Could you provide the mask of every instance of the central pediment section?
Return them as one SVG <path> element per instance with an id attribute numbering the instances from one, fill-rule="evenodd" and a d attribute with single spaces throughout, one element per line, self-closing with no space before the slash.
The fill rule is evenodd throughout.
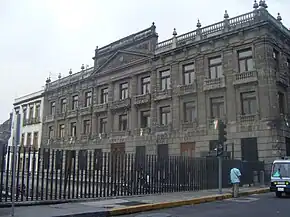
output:
<path id="1" fill-rule="evenodd" d="M 115 69 L 133 64 L 135 62 L 136 62 L 150 58 L 150 55 L 143 53 L 136 52 L 130 51 L 121 50 L 119 51 L 118 51 L 112 55 L 100 66 L 99 67 L 96 72 L 97 73 L 108 71 Z"/>

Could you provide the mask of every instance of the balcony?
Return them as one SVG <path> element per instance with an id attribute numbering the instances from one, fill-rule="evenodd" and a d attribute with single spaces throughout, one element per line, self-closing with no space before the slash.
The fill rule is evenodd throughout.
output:
<path id="1" fill-rule="evenodd" d="M 253 113 L 255 114 L 249 114 L 239 115 L 239 122 L 244 123 L 252 123 L 258 120 L 258 116 L 259 117 L 257 113 Z"/>
<path id="2" fill-rule="evenodd" d="M 67 116 L 68 118 L 72 118 L 77 116 L 78 112 L 77 110 L 71 110 L 67 112 Z"/>
<path id="3" fill-rule="evenodd" d="M 194 83 L 186 85 L 179 85 L 177 88 L 177 93 L 179 96 L 184 95 L 195 93 L 196 93 L 197 89 L 197 86 L 195 81 Z"/>
<path id="4" fill-rule="evenodd" d="M 67 114 L 66 112 L 61 112 L 57 114 L 57 119 L 60 120 L 65 119 Z"/>
<path id="5" fill-rule="evenodd" d="M 158 125 L 156 128 L 156 132 L 159 133 L 164 132 L 168 132 L 172 130 L 172 125 L 170 124 L 166 125 Z"/>
<path id="6" fill-rule="evenodd" d="M 182 129 L 185 130 L 192 129 L 196 129 L 197 127 L 197 122 L 195 121 L 191 122 L 186 122 L 182 123 Z"/>
<path id="7" fill-rule="evenodd" d="M 81 107 L 79 110 L 79 112 L 81 115 L 85 115 L 93 113 L 92 112 L 92 106 L 88 106 L 86 107 Z"/>
<path id="8" fill-rule="evenodd" d="M 150 103 L 151 97 L 151 95 L 149 94 L 142 94 L 144 95 L 140 95 L 134 96 L 134 105 L 137 105 L 146 104 Z"/>
<path id="9" fill-rule="evenodd" d="M 286 73 L 281 72 L 277 72 L 276 75 L 276 82 L 286 87 L 289 87 L 289 79 Z"/>
<path id="10" fill-rule="evenodd" d="M 126 98 L 126 99 L 119 100 L 112 102 L 110 107 L 111 109 L 112 110 L 125 109 L 130 107 L 131 105 L 131 100 L 130 98 Z"/>
<path id="11" fill-rule="evenodd" d="M 234 79 L 233 84 L 235 85 L 239 85 L 248 83 L 257 82 L 258 80 L 257 71 L 246 71 L 248 72 L 236 73 L 234 75 Z"/>
<path id="12" fill-rule="evenodd" d="M 167 89 L 163 90 L 160 90 L 156 92 L 155 92 L 154 96 L 154 100 L 157 101 L 163 100 L 166 99 L 170 99 L 172 96 L 172 89 Z"/>
<path id="13" fill-rule="evenodd" d="M 90 139 L 90 135 L 88 134 L 83 134 L 80 136 L 80 140 L 83 141 L 85 140 L 86 141 Z"/>
<path id="14" fill-rule="evenodd" d="M 217 89 L 224 88 L 225 86 L 225 78 L 223 77 L 219 77 L 221 78 L 214 78 L 212 79 L 208 78 L 204 79 L 204 81 L 203 90 L 205 91 Z"/>
<path id="15" fill-rule="evenodd" d="M 103 112 L 107 112 L 108 108 L 108 103 L 103 103 L 105 104 L 99 104 L 95 105 L 93 109 L 94 111 L 95 112 L 99 113 Z"/>
<path id="16" fill-rule="evenodd" d="M 136 133 L 134 134 L 137 136 L 141 136 L 150 135 L 151 131 L 152 130 L 148 127 L 146 128 L 140 128 L 136 129 Z"/>
<path id="17" fill-rule="evenodd" d="M 45 118 L 45 122 L 50 122 L 54 121 L 55 115 L 47 115 Z"/>
<path id="18" fill-rule="evenodd" d="M 111 132 L 111 137 L 121 137 L 130 136 L 130 131 L 128 130 L 126 131 L 115 131 Z"/>

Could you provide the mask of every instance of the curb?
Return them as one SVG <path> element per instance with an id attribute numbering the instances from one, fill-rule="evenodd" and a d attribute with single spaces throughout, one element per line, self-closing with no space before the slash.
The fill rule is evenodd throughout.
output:
<path id="1" fill-rule="evenodd" d="M 109 211 L 110 216 L 115 216 L 129 214 L 142 212 L 146 211 L 157 210 L 161 209 L 172 208 L 181 206 L 198 204 L 210 202 L 232 198 L 232 194 L 228 193 L 224 194 L 219 194 L 201 197 L 188 200 L 175 201 L 169 202 L 157 203 L 153 204 L 149 204 L 134 206 L 123 208 L 111 209 L 113 210 Z M 262 189 L 257 189 L 244 192 L 240 192 L 239 196 L 246 196 L 254 194 L 261 194 L 270 192 L 269 188 L 260 188 Z"/>

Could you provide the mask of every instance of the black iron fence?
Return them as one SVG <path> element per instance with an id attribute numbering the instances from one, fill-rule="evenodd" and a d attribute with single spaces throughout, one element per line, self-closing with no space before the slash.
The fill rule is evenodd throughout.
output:
<path id="1" fill-rule="evenodd" d="M 94 198 L 160 193 L 165 192 L 194 191 L 218 188 L 218 162 L 216 158 L 196 158 L 177 156 L 170 156 L 161 158 L 154 155 L 140 155 L 121 153 L 111 153 L 103 152 L 99 149 L 93 150 L 62 150 L 22 148 L 18 148 L 15 177 L 16 187 L 16 201 L 64 200 L 69 199 Z M 233 167 L 240 168 L 242 173 L 242 184 L 253 184 L 253 171 L 259 171 L 264 169 L 264 162 L 243 162 L 239 160 L 223 160 L 223 187 L 230 187 L 229 171 Z M 4 157 L 1 157 L 0 197 L 2 202 L 10 202 L 12 193 L 12 148 L 9 147 Z"/>

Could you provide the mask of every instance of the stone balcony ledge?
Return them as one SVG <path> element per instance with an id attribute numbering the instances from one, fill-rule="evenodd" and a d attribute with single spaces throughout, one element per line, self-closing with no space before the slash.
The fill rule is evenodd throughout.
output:
<path id="1" fill-rule="evenodd" d="M 55 117 L 55 115 L 51 114 L 52 115 L 47 115 L 45 118 L 45 122 L 50 122 L 54 121 Z"/>
<path id="2" fill-rule="evenodd" d="M 258 121 L 259 117 L 259 114 L 258 113 L 255 113 L 251 114 L 243 114 L 239 115 L 238 120 L 242 123 L 246 123 Z"/>
<path id="3" fill-rule="evenodd" d="M 115 110 L 124 108 L 128 108 L 131 107 L 131 98 L 125 98 L 127 99 L 123 99 L 115 101 L 112 102 L 110 108 L 111 110 Z"/>
<path id="4" fill-rule="evenodd" d="M 135 134 L 136 136 L 140 136 L 149 135 L 151 132 L 151 128 L 149 127 L 145 127 L 147 128 L 139 128 L 135 130 Z"/>
<path id="5" fill-rule="evenodd" d="M 141 94 L 143 95 L 138 95 L 134 96 L 133 101 L 134 105 L 137 105 L 146 104 L 150 103 L 151 97 L 151 95 L 149 94 Z"/>
<path id="6" fill-rule="evenodd" d="M 180 95 L 178 96 L 189 94 L 198 92 L 197 91 L 197 86 L 196 82 L 193 83 L 185 85 L 178 85 L 177 88 L 177 95 Z"/>
<path id="7" fill-rule="evenodd" d="M 257 82 L 258 80 L 258 75 L 257 71 L 253 70 L 255 71 L 248 71 L 240 73 L 235 73 L 234 76 L 233 83 L 234 85 L 238 85 L 248 83 Z"/>
<path id="8" fill-rule="evenodd" d="M 161 132 L 165 132 L 172 131 L 172 125 L 170 124 L 166 125 L 160 125 L 156 126 L 156 131 L 157 133 Z"/>
<path id="9" fill-rule="evenodd" d="M 192 121 L 194 122 L 184 122 L 180 125 L 182 125 L 182 129 L 185 130 L 189 129 L 193 129 L 197 128 L 197 121 Z"/>
<path id="10" fill-rule="evenodd" d="M 157 90 L 154 94 L 154 100 L 157 101 L 163 100 L 166 99 L 172 98 L 172 91 L 173 93 L 172 89 L 166 89 L 164 90 Z"/>
<path id="11" fill-rule="evenodd" d="M 93 109 L 95 113 L 96 112 L 106 112 L 108 109 L 108 103 L 103 103 L 105 104 L 99 104 L 95 105 Z"/>
<path id="12" fill-rule="evenodd" d="M 224 88 L 225 86 L 225 77 L 220 77 L 218 78 L 206 78 L 204 79 L 203 90 L 205 91 L 217 89 Z"/>
<path id="13" fill-rule="evenodd" d="M 109 136 L 113 137 L 117 137 L 130 136 L 131 132 L 128 130 L 126 131 L 115 131 L 111 132 L 111 135 Z"/>

